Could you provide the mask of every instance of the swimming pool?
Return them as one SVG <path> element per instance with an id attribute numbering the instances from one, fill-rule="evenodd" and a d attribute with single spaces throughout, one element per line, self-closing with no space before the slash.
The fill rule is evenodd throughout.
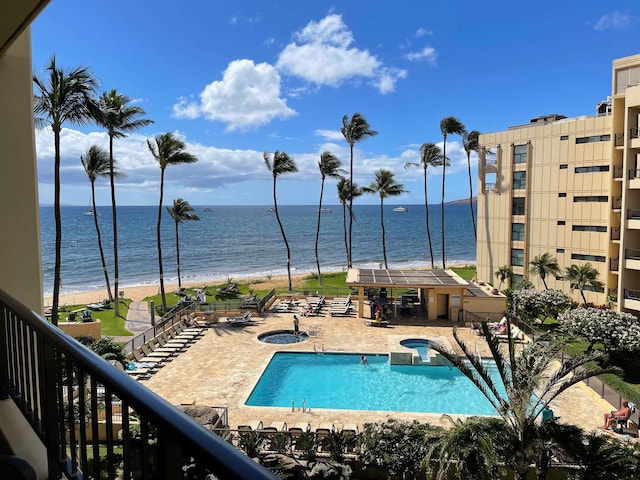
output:
<path id="1" fill-rule="evenodd" d="M 401 345 L 408 348 L 412 348 L 416 350 L 421 361 L 425 362 L 429 362 L 429 340 L 425 339 L 407 339 L 400 341 Z"/>
<path id="2" fill-rule="evenodd" d="M 276 352 L 245 404 L 251 406 L 291 407 L 293 400 L 298 408 L 304 399 L 308 408 L 445 413 L 475 415 L 497 415 L 496 411 L 477 388 L 456 368 L 445 366 L 419 366 L 389 365 L 388 355 L 367 355 L 368 365 L 360 363 L 360 354 L 329 354 Z M 491 371 L 500 385 L 499 377 L 495 368 Z"/>

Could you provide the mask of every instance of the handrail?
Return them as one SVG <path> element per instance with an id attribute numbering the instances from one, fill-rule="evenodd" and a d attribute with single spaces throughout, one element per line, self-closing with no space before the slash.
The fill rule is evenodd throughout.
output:
<path id="1" fill-rule="evenodd" d="M 141 469 L 142 478 L 177 478 L 185 466 L 194 468 L 194 478 L 205 478 L 207 473 L 213 473 L 217 478 L 240 479 L 276 479 L 273 474 L 248 458 L 158 396 L 55 327 L 0 288 L 0 380 L 43 442 L 47 450 L 51 479 L 62 475 L 68 478 L 82 477 L 84 470 L 88 479 L 91 466 L 97 470 L 99 456 L 98 441 L 87 440 L 89 433 L 98 438 L 98 385 L 104 387 L 107 474 L 115 472 L 116 458 L 113 453 L 113 444 L 121 440 L 115 436 L 112 416 L 115 398 L 121 402 L 123 456 L 125 476 L 137 466 Z M 129 428 L 134 417 L 140 418 L 141 437 L 136 439 Z M 89 457 L 87 450 L 92 443 L 94 463 Z M 134 443 L 142 447 L 135 450 Z M 152 465 L 151 456 L 157 463 Z"/>

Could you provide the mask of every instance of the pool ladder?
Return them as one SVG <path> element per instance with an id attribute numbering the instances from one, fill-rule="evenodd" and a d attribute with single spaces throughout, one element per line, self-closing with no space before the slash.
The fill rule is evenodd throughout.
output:
<path id="1" fill-rule="evenodd" d="M 324 346 L 322 343 L 319 347 L 319 349 L 316 348 L 316 344 L 313 345 L 314 351 L 315 353 L 319 354 L 323 354 L 325 353 Z"/>
<path id="2" fill-rule="evenodd" d="M 311 410 L 310 409 L 306 407 L 306 400 L 304 397 L 302 400 L 302 405 L 301 410 L 304 414 L 304 412 L 308 412 Z M 291 411 L 294 412 L 296 411 L 295 404 L 295 398 L 292 398 L 292 404 Z M 298 411 L 300 411 L 300 408 L 298 408 Z"/>

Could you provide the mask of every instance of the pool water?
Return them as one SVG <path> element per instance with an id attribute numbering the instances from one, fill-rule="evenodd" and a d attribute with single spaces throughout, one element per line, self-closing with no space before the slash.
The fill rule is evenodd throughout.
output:
<path id="1" fill-rule="evenodd" d="M 401 345 L 408 348 L 412 348 L 416 350 L 419 356 L 421 361 L 425 362 L 429 362 L 429 340 L 425 339 L 408 339 L 400 341 Z"/>
<path id="2" fill-rule="evenodd" d="M 258 336 L 258 340 L 266 343 L 275 344 L 288 344 L 299 343 L 304 341 L 308 339 L 308 334 L 304 332 L 295 333 L 291 331 L 280 330 L 280 331 L 267 332 Z"/>
<path id="3" fill-rule="evenodd" d="M 247 406 L 291 407 L 293 400 L 299 408 L 304 398 L 307 408 L 442 413 L 476 415 L 497 415 L 496 411 L 478 389 L 456 368 L 445 366 L 419 366 L 389 365 L 388 355 L 367 355 L 368 364 L 361 364 L 360 354 L 329 354 L 278 352 L 274 356 L 247 400 Z M 495 367 L 490 369 L 497 384 L 502 385 Z"/>

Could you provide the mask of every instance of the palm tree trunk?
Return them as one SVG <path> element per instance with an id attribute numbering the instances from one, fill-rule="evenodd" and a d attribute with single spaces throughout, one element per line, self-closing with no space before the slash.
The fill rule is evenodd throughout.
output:
<path id="1" fill-rule="evenodd" d="M 428 199 L 427 192 L 427 169 L 425 166 L 424 171 L 424 187 L 425 209 L 426 231 L 428 240 L 430 256 L 431 264 L 432 269 L 435 269 L 433 250 L 432 246 L 432 242 L 430 234 L 429 219 Z"/>
<path id="2" fill-rule="evenodd" d="M 119 315 L 119 279 L 118 256 L 117 224 L 117 213 L 115 191 L 114 161 L 113 152 L 113 135 L 110 133 L 109 138 L 110 174 L 110 184 L 112 208 L 113 247 L 114 253 L 114 292 L 115 296 L 114 309 L 114 314 L 117 318 Z"/>
<path id="3" fill-rule="evenodd" d="M 324 185 L 325 179 L 323 175 L 322 179 L 320 197 L 318 210 L 317 229 L 315 243 L 315 252 L 316 262 L 318 274 L 318 281 L 320 286 L 322 286 L 321 272 L 320 267 L 318 251 L 319 239 L 321 220 L 321 214 L 323 194 Z"/>
<path id="4" fill-rule="evenodd" d="M 587 302 L 586 297 L 584 293 L 584 287 L 581 287 L 580 289 L 580 293 L 584 303 L 585 308 L 587 304 Z"/>
<path id="5" fill-rule="evenodd" d="M 443 164 L 442 181 L 441 204 L 441 235 L 442 255 L 442 259 L 443 269 L 446 269 L 445 239 L 445 214 L 444 210 L 445 194 L 445 188 L 446 166 L 446 139 L 447 137 L 445 133 L 444 137 L 443 150 L 443 157 L 444 159 Z"/>
<path id="6" fill-rule="evenodd" d="M 350 176 L 349 209 L 349 227 L 348 246 L 347 267 L 350 268 L 352 267 L 352 235 L 353 213 L 353 175 L 353 143 L 350 143 Z"/>
<path id="7" fill-rule="evenodd" d="M 288 290 L 292 292 L 292 284 L 290 263 L 291 263 L 290 253 L 290 249 L 282 223 L 280 219 L 277 203 L 276 186 L 276 178 L 274 177 L 273 195 L 275 212 L 278 224 L 280 228 L 283 239 L 286 247 L 287 253 L 287 262 L 288 284 Z"/>
<path id="8" fill-rule="evenodd" d="M 472 221 L 474 234 L 474 238 L 477 243 L 477 232 L 476 228 L 475 217 L 473 207 L 473 201 L 472 199 L 473 195 L 471 170 L 470 161 L 470 151 L 467 155 L 468 168 L 469 186 L 469 202 Z"/>
<path id="9" fill-rule="evenodd" d="M 347 236 L 346 214 L 346 204 L 342 204 L 343 210 L 343 222 L 344 238 L 345 248 L 346 254 L 347 266 L 348 268 L 349 260 L 349 252 Z"/>
<path id="10" fill-rule="evenodd" d="M 157 245 L 159 268 L 159 276 L 160 288 L 162 303 L 162 307 L 163 311 L 167 310 L 166 298 L 164 286 L 163 271 L 162 253 L 161 242 L 161 224 L 162 208 L 163 196 L 164 174 L 164 168 L 161 168 L 160 198 L 158 211 L 157 230 Z"/>
<path id="11" fill-rule="evenodd" d="M 60 207 L 60 191 L 61 187 L 60 180 L 60 128 L 54 126 L 54 144 L 55 148 L 54 171 L 54 203 L 55 233 L 55 252 L 54 275 L 52 311 L 51 321 L 53 325 L 58 325 L 58 318 L 59 296 L 61 277 L 61 251 L 62 231 Z"/>
<path id="12" fill-rule="evenodd" d="M 179 241 L 179 224 L 176 220 L 175 224 L 176 238 L 176 246 L 177 264 L 178 286 L 179 289 L 181 289 L 181 283 L 180 262 Z"/>
<path id="13" fill-rule="evenodd" d="M 94 181 L 91 181 L 91 190 L 93 214 L 96 231 L 103 272 L 104 273 L 106 285 L 108 296 L 109 301 L 113 303 L 113 298 L 112 291 L 110 286 L 109 277 L 107 269 L 106 264 L 103 248 L 101 240 L 101 234 L 99 226 L 98 219 L 96 204 L 95 199 L 95 186 Z"/>
<path id="14" fill-rule="evenodd" d="M 548 290 L 548 286 L 547 286 L 545 278 L 545 274 L 540 275 L 541 277 L 541 279 L 545 288 L 545 290 Z"/>
<path id="15" fill-rule="evenodd" d="M 381 227 L 382 237 L 383 257 L 384 261 L 385 269 L 388 269 L 387 257 L 386 252 L 385 229 L 384 226 L 383 205 L 383 199 L 381 196 L 380 207 L 380 211 Z"/>

